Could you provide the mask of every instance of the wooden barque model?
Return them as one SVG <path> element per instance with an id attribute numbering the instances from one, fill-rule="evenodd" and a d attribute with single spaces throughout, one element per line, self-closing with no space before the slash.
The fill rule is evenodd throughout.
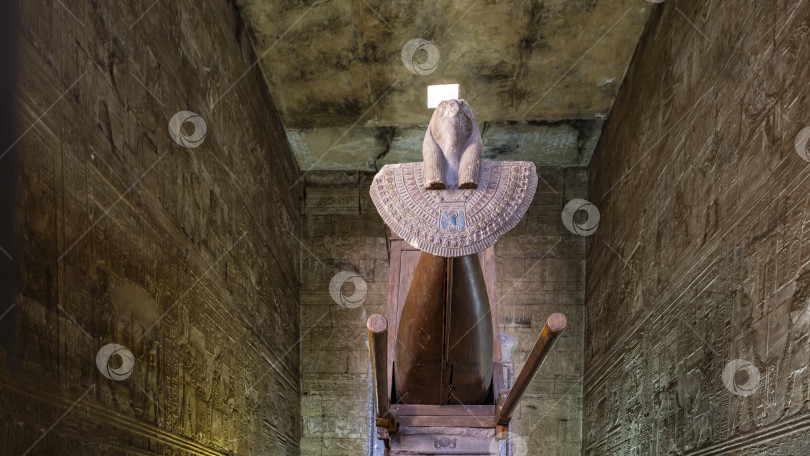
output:
<path id="1" fill-rule="evenodd" d="M 520 221 L 532 200 L 537 184 L 536 170 L 532 162 L 486 162 L 481 160 L 482 141 L 472 112 L 464 100 L 446 100 L 434 112 L 424 139 L 423 162 L 384 166 L 376 176 L 371 187 L 371 196 L 390 233 L 390 259 L 387 316 L 373 315 L 367 321 L 372 372 L 377 437 L 384 442 L 386 455 L 510 455 L 509 432 L 510 420 L 524 392 L 568 321 L 563 314 L 550 315 L 519 376 L 509 375 L 496 331 L 499 325 L 493 243 Z"/>

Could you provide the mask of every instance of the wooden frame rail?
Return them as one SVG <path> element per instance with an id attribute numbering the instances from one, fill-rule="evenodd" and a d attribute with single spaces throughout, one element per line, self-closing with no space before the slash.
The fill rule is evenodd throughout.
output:
<path id="1" fill-rule="evenodd" d="M 542 330 L 540 335 L 530 353 L 526 362 L 516 380 L 514 385 L 504 401 L 499 405 L 496 416 L 497 425 L 503 426 L 508 425 L 520 400 L 560 334 L 567 328 L 567 317 L 561 313 L 554 313 L 548 319 Z"/>
<path id="2" fill-rule="evenodd" d="M 368 318 L 367 322 L 369 349 L 372 368 L 372 377 L 376 417 L 380 419 L 388 419 L 390 412 L 390 399 L 387 392 L 387 363 L 388 349 L 387 345 L 388 333 L 388 322 L 384 316 L 377 314 L 373 314 Z"/>

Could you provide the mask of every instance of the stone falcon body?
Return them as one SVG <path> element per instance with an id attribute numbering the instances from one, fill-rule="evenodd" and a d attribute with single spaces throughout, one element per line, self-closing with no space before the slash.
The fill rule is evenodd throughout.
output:
<path id="1" fill-rule="evenodd" d="M 394 357 L 396 393 L 401 403 L 432 404 L 483 404 L 489 399 L 492 376 L 493 336 L 489 302 L 481 265 L 477 253 L 494 244 L 498 237 L 515 226 L 526 212 L 536 189 L 538 177 L 532 162 L 482 162 L 482 141 L 471 109 L 465 100 L 448 100 L 441 103 L 433 113 L 423 144 L 423 163 L 385 165 L 374 178 L 370 192 L 377 209 L 386 224 L 407 242 L 422 251 L 401 314 Z"/>

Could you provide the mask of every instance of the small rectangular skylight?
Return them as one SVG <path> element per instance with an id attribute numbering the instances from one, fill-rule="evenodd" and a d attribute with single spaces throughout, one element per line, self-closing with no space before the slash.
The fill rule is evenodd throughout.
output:
<path id="1" fill-rule="evenodd" d="M 427 106 L 429 109 L 436 108 L 443 100 L 458 99 L 459 95 L 459 84 L 445 84 L 441 85 L 429 85 L 427 88 Z"/>

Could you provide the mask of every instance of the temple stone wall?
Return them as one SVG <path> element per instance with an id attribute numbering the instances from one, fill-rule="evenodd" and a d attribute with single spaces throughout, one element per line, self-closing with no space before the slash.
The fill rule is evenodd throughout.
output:
<path id="1" fill-rule="evenodd" d="M 314 171 L 303 174 L 304 196 L 302 203 L 302 228 L 300 274 L 302 281 L 301 292 L 300 325 L 302 338 L 300 355 L 302 395 L 301 399 L 302 427 L 301 454 L 310 456 L 342 455 L 351 456 L 366 455 L 369 438 L 369 357 L 366 343 L 367 333 L 365 324 L 368 317 L 375 313 L 385 314 L 388 283 L 388 260 L 385 228 L 371 201 L 368 191 L 373 174 L 354 171 Z M 330 295 L 330 283 L 334 278 L 345 296 L 354 296 L 354 284 L 345 284 L 342 276 L 334 277 L 344 271 L 359 276 L 368 287 L 361 305 L 340 306 Z"/>
<path id="2" fill-rule="evenodd" d="M 667 2 L 657 4 L 591 163 L 588 198 L 602 214 L 598 231 L 587 239 L 587 319 L 584 385 L 584 455 L 742 454 L 794 455 L 810 453 L 810 264 L 808 201 L 810 186 L 807 137 L 799 132 L 810 123 L 810 3 L 757 1 Z"/>
<path id="3" fill-rule="evenodd" d="M 298 331 L 299 293 L 299 244 L 292 238 L 299 232 L 298 169 L 260 70 L 251 66 L 256 56 L 233 5 L 227 1 L 103 2 L 35 0 L 15 3 L 21 8 L 18 141 L 12 154 L 2 144 L 0 166 L 16 166 L 18 244 L 12 257 L 18 271 L 16 302 L 0 304 L 5 345 L 0 351 L 0 455 L 299 455 L 300 423 Z M 170 135 L 170 118 L 184 109 L 199 114 L 197 131 L 186 122 L 174 141 Z M 117 356 L 96 358 L 106 344 L 120 344 Z M 131 354 L 134 365 L 118 378 L 108 371 L 129 367 L 124 361 Z"/>
<path id="4" fill-rule="evenodd" d="M 322 171 L 304 173 L 305 198 L 302 202 L 301 295 L 302 455 L 364 455 L 369 437 L 369 370 L 365 321 L 373 313 L 385 313 L 388 282 L 388 256 L 384 226 L 367 193 L 374 173 Z M 569 326 L 530 387 L 515 416 L 513 432 L 537 454 L 579 455 L 581 451 L 582 383 L 584 329 L 585 239 L 566 230 L 561 220 L 561 211 L 564 201 L 585 196 L 587 185 L 586 168 L 541 168 L 537 171 L 542 178 L 532 205 L 523 221 L 496 244 L 501 330 L 519 338 L 514 357 L 519 370 L 548 316 L 560 310 L 569 316 Z M 360 276 L 368 286 L 363 305 L 354 308 L 338 305 L 329 294 L 330 281 L 343 270 Z M 354 295 L 353 284 L 343 289 L 345 297 Z"/>
<path id="5" fill-rule="evenodd" d="M 513 356 L 515 376 L 520 371 L 549 316 L 556 311 L 567 315 L 568 325 L 529 387 L 514 416 L 511 430 L 526 445 L 516 447 L 529 449 L 525 456 L 550 454 L 568 456 L 581 455 L 582 399 L 582 386 L 584 331 L 585 238 L 567 231 L 561 217 L 563 205 L 572 199 L 585 197 L 587 186 L 586 168 L 540 168 L 537 173 L 540 179 L 535 197 L 525 217 L 512 231 L 501 237 L 496 246 L 500 330 L 519 339 Z"/>

